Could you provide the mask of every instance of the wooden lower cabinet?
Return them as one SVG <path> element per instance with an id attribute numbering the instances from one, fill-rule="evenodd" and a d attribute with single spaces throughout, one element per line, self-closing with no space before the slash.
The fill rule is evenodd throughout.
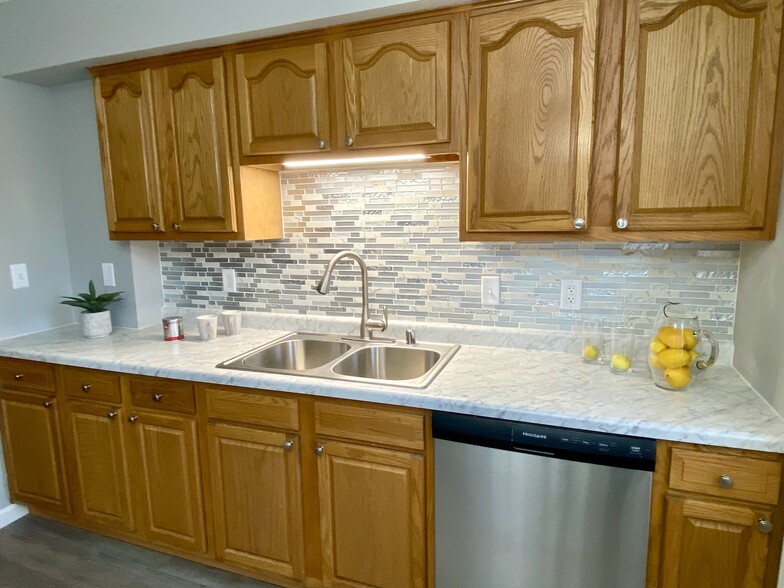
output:
<path id="1" fill-rule="evenodd" d="M 86 522 L 129 531 L 134 530 L 126 453 L 126 445 L 123 433 L 124 412 L 121 407 L 81 402 L 68 402 L 66 408 L 66 434 L 65 443 L 77 516 Z"/>
<path id="2" fill-rule="evenodd" d="M 9 489 L 11 500 L 60 513 L 71 511 L 63 464 L 57 403 L 53 395 L 41 395 L 0 389 L 0 406 L 2 414 L 2 435 Z"/>
<path id="3" fill-rule="evenodd" d="M 425 489 L 425 461 L 423 455 L 411 452 L 378 448 L 346 442 L 329 440 L 322 443 L 318 465 L 324 578 L 326 585 L 337 588 L 376 587 L 390 588 L 427 587 L 427 544 Z"/>
<path id="4" fill-rule="evenodd" d="M 129 444 L 134 483 L 139 502 L 140 533 L 147 540 L 167 546 L 194 552 L 202 553 L 206 551 L 206 537 L 204 507 L 198 451 L 196 420 L 192 417 L 165 414 L 148 411 L 135 411 L 131 416 L 132 438 Z"/>
<path id="5" fill-rule="evenodd" d="M 220 423 L 209 423 L 208 430 L 216 551 L 220 560 L 290 578 L 297 579 L 303 577 L 303 546 L 300 469 L 299 464 L 299 440 L 297 436 L 280 432 Z"/>

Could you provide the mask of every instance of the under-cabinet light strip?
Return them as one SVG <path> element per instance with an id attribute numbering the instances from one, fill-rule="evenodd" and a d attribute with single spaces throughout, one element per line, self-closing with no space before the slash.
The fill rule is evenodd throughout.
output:
<path id="1" fill-rule="evenodd" d="M 428 156 L 425 154 L 409 154 L 407 155 L 398 155 L 346 158 L 291 161 L 283 162 L 283 166 L 290 169 L 299 168 L 308 168 L 330 166 L 353 165 L 360 165 L 381 163 L 402 162 L 412 162 L 425 160 Z"/>

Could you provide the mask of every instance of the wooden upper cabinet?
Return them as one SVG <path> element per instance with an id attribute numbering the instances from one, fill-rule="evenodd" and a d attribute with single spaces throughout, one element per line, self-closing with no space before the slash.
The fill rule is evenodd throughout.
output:
<path id="1" fill-rule="evenodd" d="M 234 55 L 241 147 L 242 155 L 305 153 L 329 150 L 331 141 L 329 109 L 327 44 L 322 42 L 298 46 L 263 50 Z"/>
<path id="2" fill-rule="evenodd" d="M 182 232 L 233 232 L 237 229 L 230 158 L 224 65 L 222 56 L 212 59 L 168 66 L 155 71 L 157 118 L 159 128 L 162 183 L 170 230 Z"/>
<path id="3" fill-rule="evenodd" d="M 340 134 L 339 139 L 350 149 L 448 142 L 450 138 L 450 48 L 451 21 L 444 21 L 385 30 L 347 37 L 339 41 L 340 53 L 337 64 L 342 82 L 339 87 L 337 104 Z"/>
<path id="4" fill-rule="evenodd" d="M 583 228 L 587 222 L 587 199 L 591 158 L 597 28 L 597 0 L 555 0 L 510 8 L 494 8 L 475 12 L 469 22 L 468 145 L 466 183 L 464 198 L 464 231 L 471 232 L 572 231 Z"/>
<path id="5" fill-rule="evenodd" d="M 105 76 L 95 79 L 94 87 L 109 232 L 146 233 L 164 232 L 163 210 L 156 154 L 156 139 L 153 120 L 152 85 L 150 70 L 145 70 Z"/>
<path id="6" fill-rule="evenodd" d="M 627 4 L 626 11 L 616 219 L 627 219 L 629 230 L 664 230 L 761 229 L 774 222 L 775 203 L 778 199 L 781 150 L 772 148 L 781 38 L 782 0 L 734 0 L 674 1 L 644 0 Z"/>

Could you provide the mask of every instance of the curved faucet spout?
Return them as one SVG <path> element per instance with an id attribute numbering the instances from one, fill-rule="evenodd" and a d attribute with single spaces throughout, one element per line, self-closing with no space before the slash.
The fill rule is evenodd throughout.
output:
<path id="1" fill-rule="evenodd" d="M 374 331 L 379 331 L 383 332 L 387 328 L 386 313 L 386 309 L 384 309 L 384 319 L 369 319 L 368 276 L 367 265 L 359 255 L 349 250 L 344 250 L 336 253 L 328 263 L 323 275 L 314 289 L 321 294 L 326 294 L 329 292 L 332 279 L 332 275 L 335 267 L 338 262 L 345 258 L 355 261 L 359 267 L 361 273 L 362 293 L 362 311 L 360 325 L 360 339 L 365 340 L 373 340 Z"/>

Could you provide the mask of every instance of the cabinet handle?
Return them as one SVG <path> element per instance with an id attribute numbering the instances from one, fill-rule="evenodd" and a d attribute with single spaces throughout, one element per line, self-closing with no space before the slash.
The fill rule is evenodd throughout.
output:
<path id="1" fill-rule="evenodd" d="M 91 384 L 82 384 L 81 389 L 83 392 L 88 393 L 91 389 Z"/>
<path id="2" fill-rule="evenodd" d="M 160 225 L 157 223 L 152 222 L 151 225 L 152 230 L 156 231 L 159 229 Z"/>
<path id="3" fill-rule="evenodd" d="M 318 140 L 317 144 L 319 149 L 324 149 L 326 146 L 326 141 L 325 141 L 322 139 L 318 139 Z"/>
<path id="4" fill-rule="evenodd" d="M 177 223 L 173 223 L 172 226 L 173 229 L 177 231 L 179 231 L 181 227 L 181 225 Z"/>
<path id="5" fill-rule="evenodd" d="M 719 484 L 722 488 L 729 489 L 733 488 L 734 482 L 730 476 L 726 474 L 722 474 L 719 479 Z"/>
<path id="6" fill-rule="evenodd" d="M 17 373 L 16 375 L 15 373 L 14 379 L 18 381 L 23 379 L 24 378 L 24 374 L 22 373 Z"/>
<path id="7" fill-rule="evenodd" d="M 128 417 L 128 422 L 131 424 L 135 424 L 138 420 L 138 416 L 134 415 Z"/>
<path id="8" fill-rule="evenodd" d="M 118 414 L 118 411 L 116 410 L 111 410 L 106 415 L 109 420 L 111 420 L 115 419 Z"/>
<path id="9" fill-rule="evenodd" d="M 163 394 L 158 393 L 154 393 L 153 395 L 152 393 L 152 400 L 155 402 L 161 402 L 162 398 L 163 398 Z"/>
<path id="10" fill-rule="evenodd" d="M 54 402 L 55 401 L 49 400 L 47 400 L 43 402 L 43 406 L 46 408 L 50 408 L 53 406 Z"/>
<path id="11" fill-rule="evenodd" d="M 347 146 L 351 146 L 354 144 L 354 140 L 353 137 L 349 136 L 348 135 L 345 139 L 345 143 Z"/>
<path id="12" fill-rule="evenodd" d="M 616 227 L 619 229 L 626 229 L 628 226 L 628 220 L 625 218 L 620 218 L 616 220 Z"/>
<path id="13" fill-rule="evenodd" d="M 757 527 L 759 531 L 766 534 L 772 532 L 773 526 L 771 522 L 767 520 L 759 518 L 757 522 Z"/>
<path id="14" fill-rule="evenodd" d="M 586 223 L 585 219 L 581 218 L 576 218 L 573 224 L 574 228 L 580 230 L 585 228 L 586 227 Z"/>
<path id="15" fill-rule="evenodd" d="M 287 450 L 293 448 L 294 444 L 294 442 L 290 440 L 288 440 L 283 443 L 283 448 Z"/>
<path id="16" fill-rule="evenodd" d="M 315 451 L 316 455 L 321 455 L 324 451 L 324 447 L 320 445 L 316 447 L 314 451 Z"/>

